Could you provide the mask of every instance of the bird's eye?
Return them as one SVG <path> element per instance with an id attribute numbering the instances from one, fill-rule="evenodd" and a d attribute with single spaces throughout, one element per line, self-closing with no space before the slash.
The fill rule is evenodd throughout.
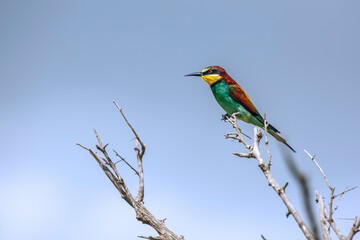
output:
<path id="1" fill-rule="evenodd" d="M 213 71 L 212 70 L 208 70 L 208 74 L 211 74 Z"/>

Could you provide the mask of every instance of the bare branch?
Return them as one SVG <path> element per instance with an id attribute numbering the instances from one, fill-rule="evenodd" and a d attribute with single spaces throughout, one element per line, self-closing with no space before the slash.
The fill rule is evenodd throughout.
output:
<path id="1" fill-rule="evenodd" d="M 79 143 L 77 143 L 75 144 L 83 148 L 84 149 L 89 151 L 90 150 Z"/>
<path id="2" fill-rule="evenodd" d="M 328 240 L 332 238 L 330 238 L 330 233 L 327 227 L 326 223 L 325 210 L 324 212 L 325 207 L 323 198 L 316 190 L 316 199 L 319 205 L 319 214 L 321 226 L 323 238 L 324 240 Z"/>
<path id="3" fill-rule="evenodd" d="M 113 102 L 116 106 L 117 108 L 120 112 L 126 122 L 134 134 L 135 136 L 138 140 L 140 142 L 141 146 L 145 152 L 145 146 L 143 142 L 141 140 L 137 134 L 135 130 L 132 126 L 128 121 L 124 114 L 123 114 L 122 110 L 118 105 L 115 100 L 114 102 L 113 100 Z"/>
<path id="4" fill-rule="evenodd" d="M 95 134 L 99 144 L 100 148 L 104 148 L 104 147 L 100 138 L 96 130 L 95 129 L 94 127 L 93 130 Z"/>
<path id="5" fill-rule="evenodd" d="M 236 136 L 238 135 L 234 136 L 236 134 L 232 133 L 227 133 L 229 134 L 225 134 L 225 139 L 231 139 L 236 140 L 240 142 L 242 142 L 240 141 L 242 140 L 237 137 Z"/>
<path id="6" fill-rule="evenodd" d="M 338 209 L 342 196 L 346 193 L 357 188 L 358 186 L 353 187 L 349 189 L 348 190 L 349 185 L 348 185 L 343 192 L 340 193 L 333 196 L 334 195 L 330 196 L 334 199 L 338 197 L 339 195 L 339 198 L 337 202 L 336 206 L 333 210 L 332 213 L 334 214 L 337 209 Z"/>
<path id="7" fill-rule="evenodd" d="M 334 198 L 337 198 L 339 195 L 341 199 L 342 195 L 344 195 L 344 194 L 357 188 L 359 187 L 357 186 L 353 187 L 349 189 L 346 189 L 350 186 L 347 186 L 344 191 L 338 194 L 334 195 Z"/>
<path id="8" fill-rule="evenodd" d="M 126 158 L 121 157 L 113 148 L 113 150 L 116 155 L 117 156 L 121 159 L 115 163 L 115 164 L 121 161 L 125 162 L 135 173 L 136 174 L 139 176 L 139 175 L 138 171 L 131 166 L 125 159 Z"/>
<path id="9" fill-rule="evenodd" d="M 139 236 L 143 238 L 157 240 L 184 240 L 183 236 L 178 236 L 165 226 L 165 221 L 156 219 L 145 207 L 143 202 L 144 194 L 144 182 L 143 173 L 142 158 L 145 152 L 145 146 L 133 128 L 127 120 L 118 105 L 114 102 L 117 107 L 124 118 L 126 122 L 133 132 L 136 138 L 135 145 L 135 150 L 137 157 L 138 167 L 138 171 L 129 164 L 114 150 L 115 154 L 131 168 L 139 177 L 139 190 L 138 197 L 135 199 L 130 192 L 122 177 L 118 172 L 116 166 L 117 161 L 114 163 L 107 152 L 106 148 L 108 144 L 104 145 L 95 129 L 94 131 L 99 144 L 95 147 L 101 152 L 104 157 L 102 157 L 90 149 L 78 143 L 77 145 L 88 151 L 91 155 L 98 163 L 100 167 L 119 192 L 121 196 L 135 211 L 137 220 L 152 227 L 159 235 L 159 237 L 147 237 Z M 113 172 L 107 167 L 109 166 L 113 171 Z"/>
<path id="10" fill-rule="evenodd" d="M 138 137 L 135 141 L 135 150 L 137 153 L 138 170 L 139 182 L 139 186 L 137 198 L 137 201 L 142 202 L 143 202 L 144 196 L 144 179 L 143 170 L 142 159 L 145 149 L 144 147 L 143 147 L 139 151 L 138 142 L 142 143 L 140 142 L 142 141 L 138 141 L 139 139 Z M 144 146 L 143 144 L 141 145 Z"/>
<path id="11" fill-rule="evenodd" d="M 330 190 L 334 189 L 333 188 L 329 183 L 329 182 L 325 174 L 320 166 L 315 159 L 315 157 L 311 155 L 310 154 L 308 151 L 304 150 L 304 151 L 311 159 L 316 165 L 317 166 L 319 170 L 322 174 Z"/>
<path id="12" fill-rule="evenodd" d="M 118 179 L 114 174 L 113 174 L 103 161 L 101 157 L 90 149 L 89 148 L 89 152 L 94 158 L 98 163 L 101 168 L 107 176 L 109 179 L 117 189 L 119 192 L 121 196 L 130 206 L 134 207 L 133 201 L 132 200 L 132 196 L 120 175 Z"/>
<path id="13" fill-rule="evenodd" d="M 150 237 L 144 236 L 137 236 L 140 238 L 152 240 L 167 240 L 167 239 L 160 236 L 156 237 L 154 237 L 148 236 Z M 179 238 L 183 240 L 184 239 L 183 236 L 179 236 L 181 237 Z"/>
<path id="14" fill-rule="evenodd" d="M 352 240 L 356 233 L 357 234 L 359 231 L 360 233 L 360 217 L 358 220 L 358 217 L 355 217 L 354 223 L 347 238 L 345 239 L 348 240 Z"/>
<path id="15" fill-rule="evenodd" d="M 239 157 L 246 158 L 254 158 L 254 156 L 252 152 L 249 152 L 245 154 L 246 153 L 240 153 L 237 152 L 233 153 L 233 154 Z"/>
<path id="16" fill-rule="evenodd" d="M 348 186 L 346 187 L 344 191 L 338 194 L 335 194 L 335 187 L 331 186 L 324 172 L 320 166 L 315 159 L 315 157 L 305 150 L 304 150 L 311 159 L 315 164 L 321 173 L 331 193 L 330 195 L 329 208 L 329 212 L 324 206 L 324 215 L 332 228 L 338 237 L 339 239 L 343 240 L 348 239 L 352 239 L 355 234 L 359 231 L 359 225 L 356 224 L 356 219 L 355 217 L 355 222 L 348 236 L 349 237 L 345 237 L 337 226 L 333 218 L 333 216 L 334 212 L 338 209 L 342 196 L 346 193 L 357 188 L 358 186 L 353 187 L 349 189 L 348 190 Z M 333 202 L 338 196 L 339 198 L 336 206 L 333 210 Z"/>
<path id="17" fill-rule="evenodd" d="M 269 121 L 268 123 L 266 119 L 266 114 L 264 114 L 264 122 L 265 138 L 265 143 L 267 151 L 268 157 L 268 168 L 272 167 L 271 166 L 271 160 L 272 156 L 270 152 L 268 138 L 268 133 L 267 129 L 269 125 Z"/>
<path id="18" fill-rule="evenodd" d="M 237 113 L 232 114 L 232 120 L 230 117 L 226 117 L 228 121 L 232 124 L 233 128 L 235 128 L 236 132 L 237 133 L 233 133 L 237 136 L 237 140 L 243 144 L 244 144 L 244 146 L 248 149 L 250 149 L 251 146 L 247 144 L 243 137 L 242 138 L 241 130 L 238 126 L 237 124 L 237 120 L 236 117 Z"/>
<path id="19" fill-rule="evenodd" d="M 164 240 L 164 238 L 160 237 L 161 236 L 155 237 L 148 236 L 150 237 L 144 236 L 137 236 L 140 238 L 152 240 Z"/>
<path id="20" fill-rule="evenodd" d="M 288 186 L 288 182 L 286 182 L 284 186 L 282 188 L 283 191 L 285 192 L 286 187 Z"/>
<path id="21" fill-rule="evenodd" d="M 254 141 L 252 146 L 248 145 L 242 137 L 241 132 L 237 125 L 237 121 L 234 114 L 233 116 L 234 120 L 228 118 L 228 120 L 236 131 L 236 133 L 232 134 L 227 134 L 226 137 L 235 139 L 242 143 L 250 151 L 246 154 L 242 153 L 234 153 L 234 155 L 241 157 L 251 158 L 255 158 L 257 160 L 258 164 L 269 184 L 275 191 L 283 201 L 288 210 L 289 215 L 291 214 L 294 218 L 297 223 L 307 239 L 315 240 L 316 238 L 307 226 L 294 206 L 286 194 L 285 191 L 286 186 L 282 187 L 278 184 L 272 175 L 270 169 L 270 165 L 266 164 L 260 153 L 259 146 L 260 141 L 262 137 L 261 131 L 256 127 L 254 129 Z"/>
<path id="22" fill-rule="evenodd" d="M 142 159 L 144 155 L 145 151 L 145 145 L 140 138 L 133 127 L 132 126 L 128 121 L 121 109 L 115 101 L 112 102 L 116 105 L 116 106 L 120 112 L 125 121 L 130 128 L 134 134 L 136 139 L 135 142 L 135 146 L 134 150 L 135 150 L 137 154 L 138 171 L 139 181 L 139 186 L 137 198 L 137 201 L 142 202 L 143 202 L 144 196 L 144 181 L 143 168 Z M 139 142 L 141 146 L 141 149 L 138 145 Z"/>
<path id="23" fill-rule="evenodd" d="M 324 210 L 325 216 L 331 227 L 340 240 L 345 240 L 345 236 L 343 235 L 338 227 L 332 217 L 330 217 L 330 214 L 325 205 Z"/>

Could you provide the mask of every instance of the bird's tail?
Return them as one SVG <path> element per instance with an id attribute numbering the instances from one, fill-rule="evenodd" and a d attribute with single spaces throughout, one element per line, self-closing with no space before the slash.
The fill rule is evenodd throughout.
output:
<path id="1" fill-rule="evenodd" d="M 291 149 L 295 154 L 297 152 L 286 142 L 287 141 L 275 132 L 270 130 L 269 133 L 277 140 L 281 142 Z"/>

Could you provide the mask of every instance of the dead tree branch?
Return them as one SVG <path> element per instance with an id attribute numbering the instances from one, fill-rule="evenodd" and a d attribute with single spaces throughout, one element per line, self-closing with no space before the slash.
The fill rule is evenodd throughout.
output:
<path id="1" fill-rule="evenodd" d="M 98 143 L 96 147 L 101 153 L 103 157 L 89 148 L 85 147 L 78 143 L 77 145 L 87 150 L 90 154 L 98 163 L 100 167 L 119 192 L 121 196 L 135 211 L 137 220 L 152 227 L 159 235 L 158 237 L 150 237 L 138 236 L 142 238 L 157 240 L 183 240 L 184 236 L 178 236 L 165 226 L 165 221 L 156 219 L 150 211 L 145 208 L 144 203 L 144 185 L 143 164 L 142 164 L 145 151 L 145 145 L 140 138 L 132 126 L 128 121 L 116 102 L 114 100 L 114 103 L 120 112 L 125 121 L 135 136 L 135 149 L 138 165 L 138 169 L 133 168 L 130 164 L 115 151 L 116 156 L 120 157 L 119 161 L 123 161 L 136 173 L 139 178 L 139 185 L 137 197 L 134 198 L 118 171 L 116 164 L 117 162 L 113 162 L 106 149 L 109 144 L 103 145 L 103 144 L 97 132 L 94 130 Z"/>
<path id="2" fill-rule="evenodd" d="M 335 194 L 335 187 L 332 186 L 329 182 L 323 170 L 320 166 L 315 159 L 315 157 L 311 155 L 308 151 L 304 150 L 306 154 L 307 154 L 317 167 L 318 169 L 321 173 L 330 191 L 329 211 L 326 207 L 324 203 L 323 197 L 317 192 L 316 191 L 317 197 L 317 202 L 319 203 L 319 209 L 323 207 L 323 211 L 319 212 L 320 214 L 320 218 L 322 226 L 323 226 L 323 220 L 321 219 L 326 219 L 326 220 L 334 231 L 340 240 L 352 240 L 356 233 L 360 232 L 360 219 L 358 222 L 356 217 L 353 225 L 347 237 L 343 235 L 335 222 L 333 218 L 333 215 L 338 208 L 342 197 L 344 194 L 357 188 L 358 186 L 353 187 L 348 189 L 348 185 L 341 193 Z M 338 196 L 339 198 L 335 207 L 334 209 L 333 206 L 334 201 Z M 324 235 L 324 231 L 323 229 L 323 233 Z M 321 202 L 320 200 L 321 197 Z"/>
<path id="3" fill-rule="evenodd" d="M 328 228 L 327 229 L 327 224 L 325 214 L 325 206 L 323 197 L 321 196 L 319 192 L 316 191 L 316 201 L 318 202 L 319 206 L 319 214 L 321 226 L 323 238 L 325 240 L 330 240 L 330 232 Z"/>
<path id="4" fill-rule="evenodd" d="M 268 133 L 267 129 L 269 125 L 269 121 L 268 123 L 266 119 L 266 114 L 264 114 L 264 121 L 265 137 L 265 143 L 268 156 L 268 162 L 267 166 L 270 170 L 271 164 L 271 160 L 272 156 L 270 152 L 269 144 L 268 139 Z"/>
<path id="5" fill-rule="evenodd" d="M 354 237 L 356 233 L 360 232 L 360 217 L 358 220 L 358 217 L 355 217 L 354 223 L 347 238 L 346 239 L 346 240 L 350 240 L 354 238 L 352 237 Z"/>
<path id="6" fill-rule="evenodd" d="M 260 152 L 259 145 L 261 139 L 263 135 L 261 131 L 256 127 L 254 129 L 254 138 L 253 145 L 248 145 L 241 135 L 241 131 L 237 125 L 236 114 L 233 114 L 232 118 L 228 117 L 227 116 L 227 120 L 231 123 L 233 127 L 237 131 L 234 133 L 226 134 L 224 138 L 236 139 L 245 146 L 245 148 L 249 150 L 247 153 L 234 153 L 234 155 L 241 157 L 252 158 L 256 159 L 259 167 L 262 171 L 269 184 L 279 196 L 287 208 L 289 214 L 291 214 L 307 239 L 311 240 L 315 240 L 316 238 L 304 221 L 289 198 L 285 192 L 285 186 L 281 187 L 276 181 L 272 175 L 270 170 L 271 156 L 268 151 L 269 158 L 270 162 L 266 164 Z"/>
<path id="7" fill-rule="evenodd" d="M 144 196 L 144 182 L 143 169 L 142 160 L 143 156 L 145 153 L 145 146 L 141 139 L 139 137 L 135 130 L 132 126 L 128 121 L 124 114 L 123 114 L 122 110 L 114 100 L 113 102 L 117 108 L 120 112 L 127 124 L 130 128 L 134 134 L 136 139 L 135 143 L 135 147 L 134 150 L 136 151 L 137 157 L 138 168 L 139 184 L 139 188 L 137 197 L 138 201 L 143 202 Z M 139 145 L 140 143 L 140 147 Z"/>

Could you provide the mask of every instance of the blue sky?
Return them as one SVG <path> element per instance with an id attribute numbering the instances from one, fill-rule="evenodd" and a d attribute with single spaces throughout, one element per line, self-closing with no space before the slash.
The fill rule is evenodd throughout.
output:
<path id="1" fill-rule="evenodd" d="M 186 1 L 5 1 L 0 2 L 0 130 L 2 134 L 0 141 L 0 238 L 5 240 L 20 239 L 137 239 L 137 235 L 156 235 L 152 229 L 136 221 L 133 210 L 124 202 L 90 155 L 75 145 L 77 141 L 92 148 L 97 143 L 91 128 L 96 128 L 104 141 L 134 164 L 132 135 L 112 102 L 117 101 L 146 144 L 147 152 L 144 159 L 146 207 L 159 219 L 167 218 L 168 227 L 178 234 L 190 239 L 260 239 L 260 233 L 271 239 L 304 239 L 292 218 L 285 219 L 286 210 L 277 196 L 268 186 L 254 160 L 236 158 L 231 152 L 245 151 L 243 147 L 224 139 L 224 134 L 232 131 L 230 125 L 220 121 L 223 110 L 217 105 L 207 84 L 200 79 L 182 77 L 211 65 L 221 65 L 245 90 L 258 108 L 298 152 L 295 156 L 297 163 L 310 179 L 313 192 L 318 189 L 328 201 L 329 192 L 320 174 L 302 150 L 306 149 L 316 156 L 332 184 L 340 191 L 348 185 L 360 185 L 360 162 L 357 157 L 360 110 L 359 80 L 360 72 L 360 3 L 355 1 Z M 269 144 L 273 155 L 273 174 L 280 184 L 291 182 L 286 192 L 303 214 L 299 192 L 281 157 L 280 147 L 272 137 Z M 335 218 L 343 232 L 347 234 L 352 222 L 338 219 L 359 216 L 360 191 L 356 190 L 344 196 Z M 137 179 L 124 165 L 119 169 L 132 191 L 136 193 Z M 244 132 L 252 135 L 252 126 L 239 123 Z"/>

